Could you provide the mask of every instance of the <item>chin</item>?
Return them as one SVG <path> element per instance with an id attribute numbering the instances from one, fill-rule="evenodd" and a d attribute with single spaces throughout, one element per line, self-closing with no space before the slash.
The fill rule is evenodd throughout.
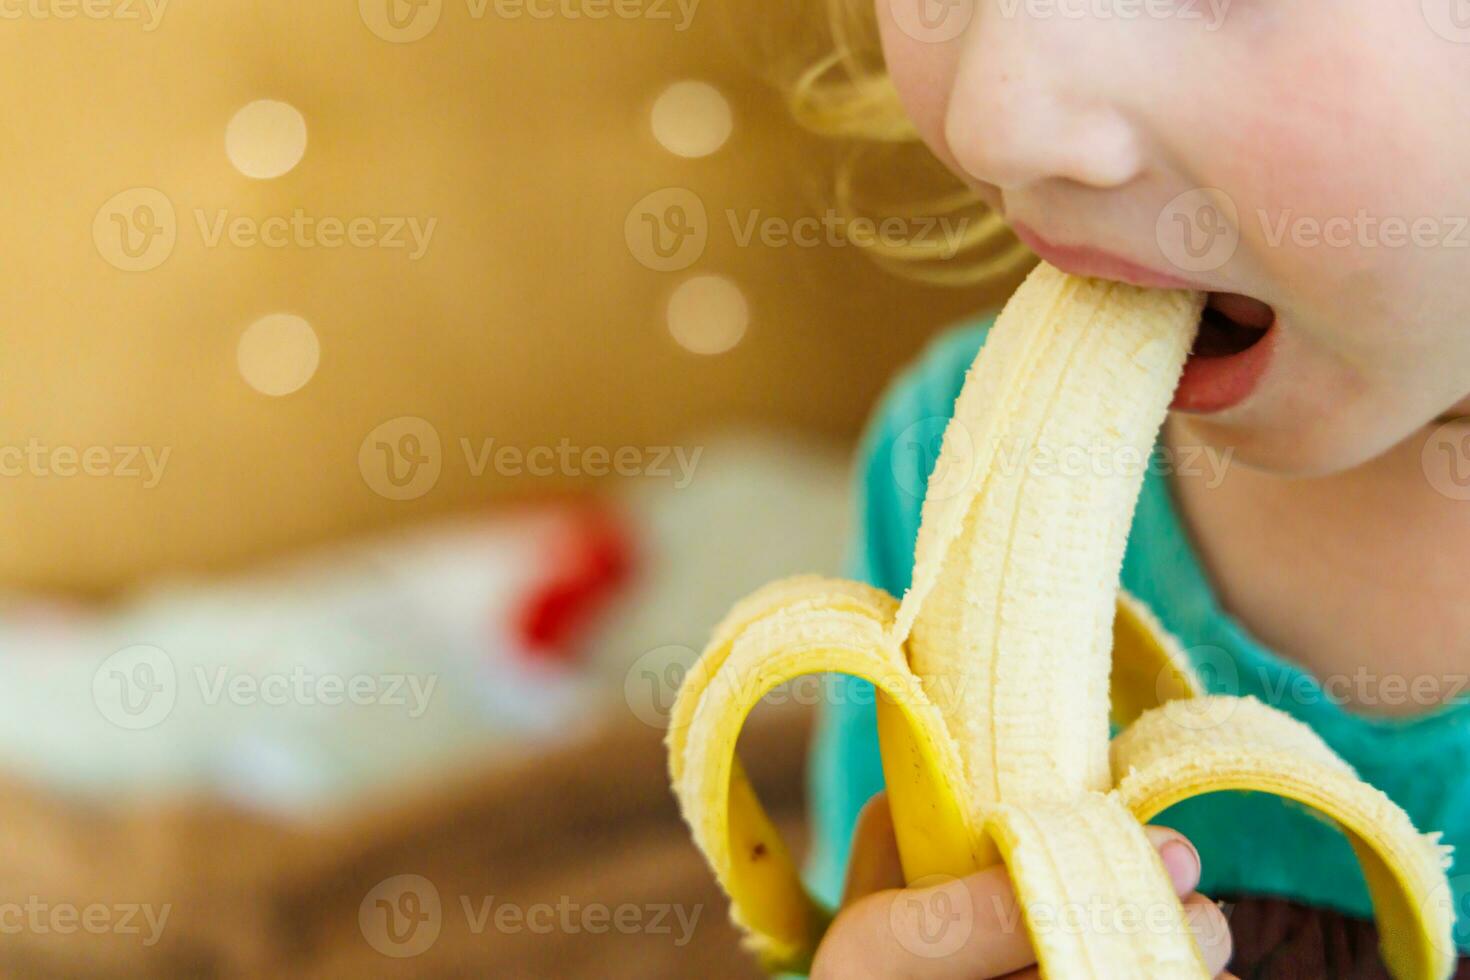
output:
<path id="1" fill-rule="evenodd" d="M 1220 417 L 1174 413 L 1170 420 L 1174 441 L 1204 446 L 1221 455 L 1228 454 L 1232 465 L 1239 465 L 1274 476 L 1300 479 L 1326 477 L 1363 465 L 1392 448 L 1395 439 L 1365 439 L 1362 432 L 1339 420 L 1297 418 L 1284 425 L 1249 424 Z"/>

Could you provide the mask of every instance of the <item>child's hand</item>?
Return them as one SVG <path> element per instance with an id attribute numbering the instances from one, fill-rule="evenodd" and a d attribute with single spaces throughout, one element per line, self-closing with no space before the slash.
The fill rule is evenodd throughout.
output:
<path id="1" fill-rule="evenodd" d="M 863 809 L 855 832 L 853 859 L 840 912 L 819 949 L 811 973 L 812 980 L 845 980 L 856 977 L 901 977 L 922 980 L 1032 980 L 1039 976 L 1008 874 L 1001 866 L 929 888 L 905 889 L 886 796 L 878 796 Z M 1202 870 L 1197 852 L 1180 833 L 1161 827 L 1148 827 L 1147 833 L 1158 849 L 1188 914 L 1190 926 L 1213 974 L 1222 976 L 1231 954 L 1231 941 L 1225 916 L 1211 900 L 1194 892 Z"/>

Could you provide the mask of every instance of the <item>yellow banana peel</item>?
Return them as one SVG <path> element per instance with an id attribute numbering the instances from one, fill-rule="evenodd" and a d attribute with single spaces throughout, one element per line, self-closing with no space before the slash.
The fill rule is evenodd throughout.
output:
<path id="1" fill-rule="evenodd" d="M 901 601 L 861 584 L 806 576 L 773 583 L 738 603 L 719 626 L 675 699 L 667 739 L 672 783 L 693 836 L 731 900 L 731 915 L 769 970 L 807 969 L 832 914 L 806 892 L 796 866 L 746 777 L 734 750 L 747 715 L 772 689 L 807 674 L 847 674 L 873 683 L 882 762 L 904 874 L 909 883 L 1006 864 L 1041 971 L 1049 978 L 1197 978 L 1209 975 L 1166 871 L 1143 831 L 1144 823 L 1181 799 L 1224 790 L 1264 791 L 1305 804 L 1343 829 L 1361 863 L 1380 927 L 1383 957 L 1394 977 L 1430 980 L 1450 975 L 1455 953 L 1446 873 L 1450 853 L 1379 791 L 1365 784 L 1306 725 L 1253 699 L 1204 695 L 1185 654 L 1146 608 L 1118 588 L 1122 554 L 1145 467 L 1198 324 L 1204 297 L 1072 277 L 1042 264 L 1009 302 L 967 377 L 926 495 L 911 587 Z M 1063 928 L 1062 912 L 1079 907 L 1093 912 Z M 1109 721 L 1125 729 L 1110 743 Z"/>

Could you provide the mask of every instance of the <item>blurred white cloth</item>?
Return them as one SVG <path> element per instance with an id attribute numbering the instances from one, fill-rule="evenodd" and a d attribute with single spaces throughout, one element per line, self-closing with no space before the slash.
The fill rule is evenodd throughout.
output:
<path id="1" fill-rule="evenodd" d="M 661 725 L 677 683 L 711 629 L 737 598 L 774 578 L 806 571 L 836 573 L 848 524 L 846 458 L 833 448 L 771 436 L 737 434 L 708 439 L 686 484 L 634 480 L 610 485 L 603 501 L 549 505 L 448 522 L 328 549 L 241 576 L 155 585 L 107 611 L 12 600 L 0 615 L 0 767 L 69 791 L 110 796 L 203 793 L 286 814 L 341 805 L 360 795 L 431 779 L 456 765 L 580 736 L 613 715 Z M 654 689 L 639 688 L 652 663 L 671 649 L 677 671 L 658 669 Z M 585 624 L 578 604 L 612 599 L 606 615 Z M 616 573 L 624 542 L 631 552 L 632 580 Z"/>
<path id="2" fill-rule="evenodd" d="M 508 624 L 545 566 L 549 543 L 565 530 L 568 514 L 550 510 L 439 526 L 324 552 L 304 561 L 229 580 L 154 587 L 109 613 L 22 606 L 0 620 L 0 765 L 67 788 L 112 794 L 148 794 L 177 791 L 216 793 L 268 808 L 294 810 L 327 804 L 362 791 L 429 776 L 458 759 L 567 732 L 585 717 L 594 694 L 585 671 L 529 654 Z"/>

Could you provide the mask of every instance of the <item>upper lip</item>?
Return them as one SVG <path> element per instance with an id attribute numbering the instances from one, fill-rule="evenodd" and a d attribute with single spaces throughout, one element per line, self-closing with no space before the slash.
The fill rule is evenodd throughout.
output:
<path id="1" fill-rule="evenodd" d="M 1012 222 L 1012 227 L 1018 238 L 1042 259 L 1061 270 L 1076 275 L 1112 280 L 1146 288 L 1208 291 L 1203 286 L 1090 246 L 1062 244 L 1050 241 L 1028 226 L 1019 222 Z"/>

